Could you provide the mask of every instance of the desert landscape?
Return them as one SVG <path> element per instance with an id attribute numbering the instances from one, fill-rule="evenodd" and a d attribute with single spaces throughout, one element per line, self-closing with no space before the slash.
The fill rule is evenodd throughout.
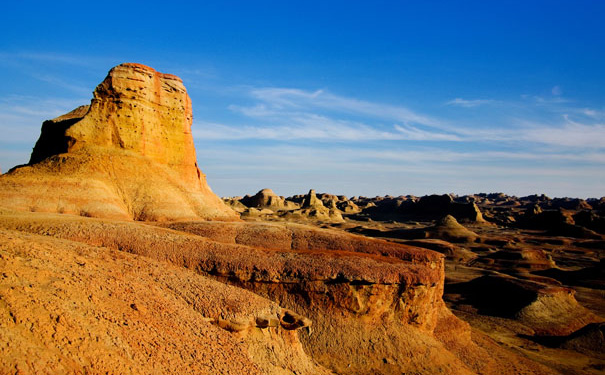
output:
<path id="1" fill-rule="evenodd" d="M 200 374 L 600 374 L 605 373 L 605 199 L 550 198 L 542 194 L 519 197 L 495 193 L 351 197 L 317 192 L 301 185 L 301 194 L 283 198 L 268 188 L 240 196 L 219 198 L 209 187 L 198 163 L 192 132 L 192 104 L 182 79 L 141 64 L 127 62 L 114 67 L 94 91 L 91 103 L 43 123 L 29 161 L 0 175 L 0 373 L 21 374 L 59 373 Z"/>

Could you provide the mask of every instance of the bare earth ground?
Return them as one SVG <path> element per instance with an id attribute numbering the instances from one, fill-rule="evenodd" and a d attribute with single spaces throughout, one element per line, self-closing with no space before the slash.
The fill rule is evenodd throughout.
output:
<path id="1" fill-rule="evenodd" d="M 605 348 L 602 327 L 599 335 L 585 345 L 590 349 L 561 345 L 557 336 L 563 334 L 567 335 L 590 322 L 581 320 L 587 310 L 596 321 L 605 321 L 605 300 L 604 275 L 601 258 L 605 255 L 605 249 L 600 245 L 595 248 L 585 248 L 584 241 L 562 236 L 544 235 L 544 231 L 503 228 L 493 225 L 472 224 L 466 226 L 479 236 L 480 243 L 444 244 L 442 240 L 426 240 L 425 246 L 434 249 L 441 245 L 449 251 L 451 256 L 446 257 L 444 300 L 455 315 L 471 325 L 474 334 L 485 334 L 503 347 L 531 360 L 542 364 L 562 374 L 605 374 Z M 470 301 L 465 294 L 471 293 L 458 286 L 486 275 L 511 275 L 518 280 L 537 280 L 542 284 L 568 288 L 578 303 L 570 306 L 571 311 L 547 311 L 541 319 L 548 320 L 560 313 L 561 322 L 553 331 L 536 335 L 536 326 L 516 315 L 503 314 L 472 305 L 477 301 Z M 355 232 L 381 231 L 387 240 L 423 246 L 420 241 L 396 239 L 388 234 L 403 229 L 429 228 L 433 223 L 406 223 L 371 221 L 357 221 L 347 219 L 347 223 L 330 225 L 341 229 Z M 553 278 L 559 274 L 545 271 L 552 267 L 570 273 L 601 267 L 592 278 L 573 280 L 569 278 Z M 507 303 L 513 303 L 518 294 L 506 295 L 502 289 L 484 290 L 481 294 L 491 294 Z M 566 301 L 558 301 L 554 307 L 564 309 Z M 565 332 L 555 332 L 561 328 Z M 574 317 L 575 312 L 582 313 Z"/>

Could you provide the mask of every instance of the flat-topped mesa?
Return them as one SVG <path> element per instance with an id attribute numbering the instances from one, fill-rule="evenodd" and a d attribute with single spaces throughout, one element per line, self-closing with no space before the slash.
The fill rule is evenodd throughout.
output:
<path id="1" fill-rule="evenodd" d="M 96 87 L 90 106 L 82 106 L 60 117 L 44 122 L 40 137 L 35 146 L 28 166 L 18 168 L 0 179 L 0 206 L 21 210 L 69 213 L 98 217 L 145 220 L 204 219 L 237 220 L 237 215 L 230 209 L 211 191 L 198 167 L 191 129 L 192 121 L 191 101 L 180 78 L 173 75 L 160 73 L 142 64 L 126 63 L 112 68 L 105 79 Z"/>

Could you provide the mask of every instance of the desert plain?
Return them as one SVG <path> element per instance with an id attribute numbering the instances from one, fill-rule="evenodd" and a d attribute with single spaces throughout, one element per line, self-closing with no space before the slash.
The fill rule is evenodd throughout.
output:
<path id="1" fill-rule="evenodd" d="M 268 189 L 220 199 L 211 189 L 197 162 L 191 131 L 193 106 L 181 79 L 140 64 L 126 63 L 112 68 L 95 90 L 91 102 L 43 124 L 29 162 L 0 175 L 0 373 L 267 374 L 597 374 L 605 373 L 605 199 L 550 198 L 542 194 L 520 197 L 503 194 L 348 197 L 301 186 L 301 194 L 285 198 Z"/>

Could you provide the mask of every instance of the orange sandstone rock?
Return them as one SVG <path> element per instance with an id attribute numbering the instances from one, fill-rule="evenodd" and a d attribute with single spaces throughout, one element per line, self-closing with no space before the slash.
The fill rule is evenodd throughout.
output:
<path id="1" fill-rule="evenodd" d="M 142 220 L 203 219 L 237 220 L 237 215 L 222 202 L 210 189 L 197 165 L 195 149 L 191 132 L 192 116 L 191 101 L 181 80 L 176 76 L 160 73 L 149 67 L 139 64 L 125 63 L 111 69 L 107 77 L 95 90 L 90 106 L 82 106 L 67 114 L 43 123 L 41 135 L 32 153 L 29 165 L 18 168 L 0 178 L 0 205 L 14 209 L 79 214 L 85 216 Z"/>

